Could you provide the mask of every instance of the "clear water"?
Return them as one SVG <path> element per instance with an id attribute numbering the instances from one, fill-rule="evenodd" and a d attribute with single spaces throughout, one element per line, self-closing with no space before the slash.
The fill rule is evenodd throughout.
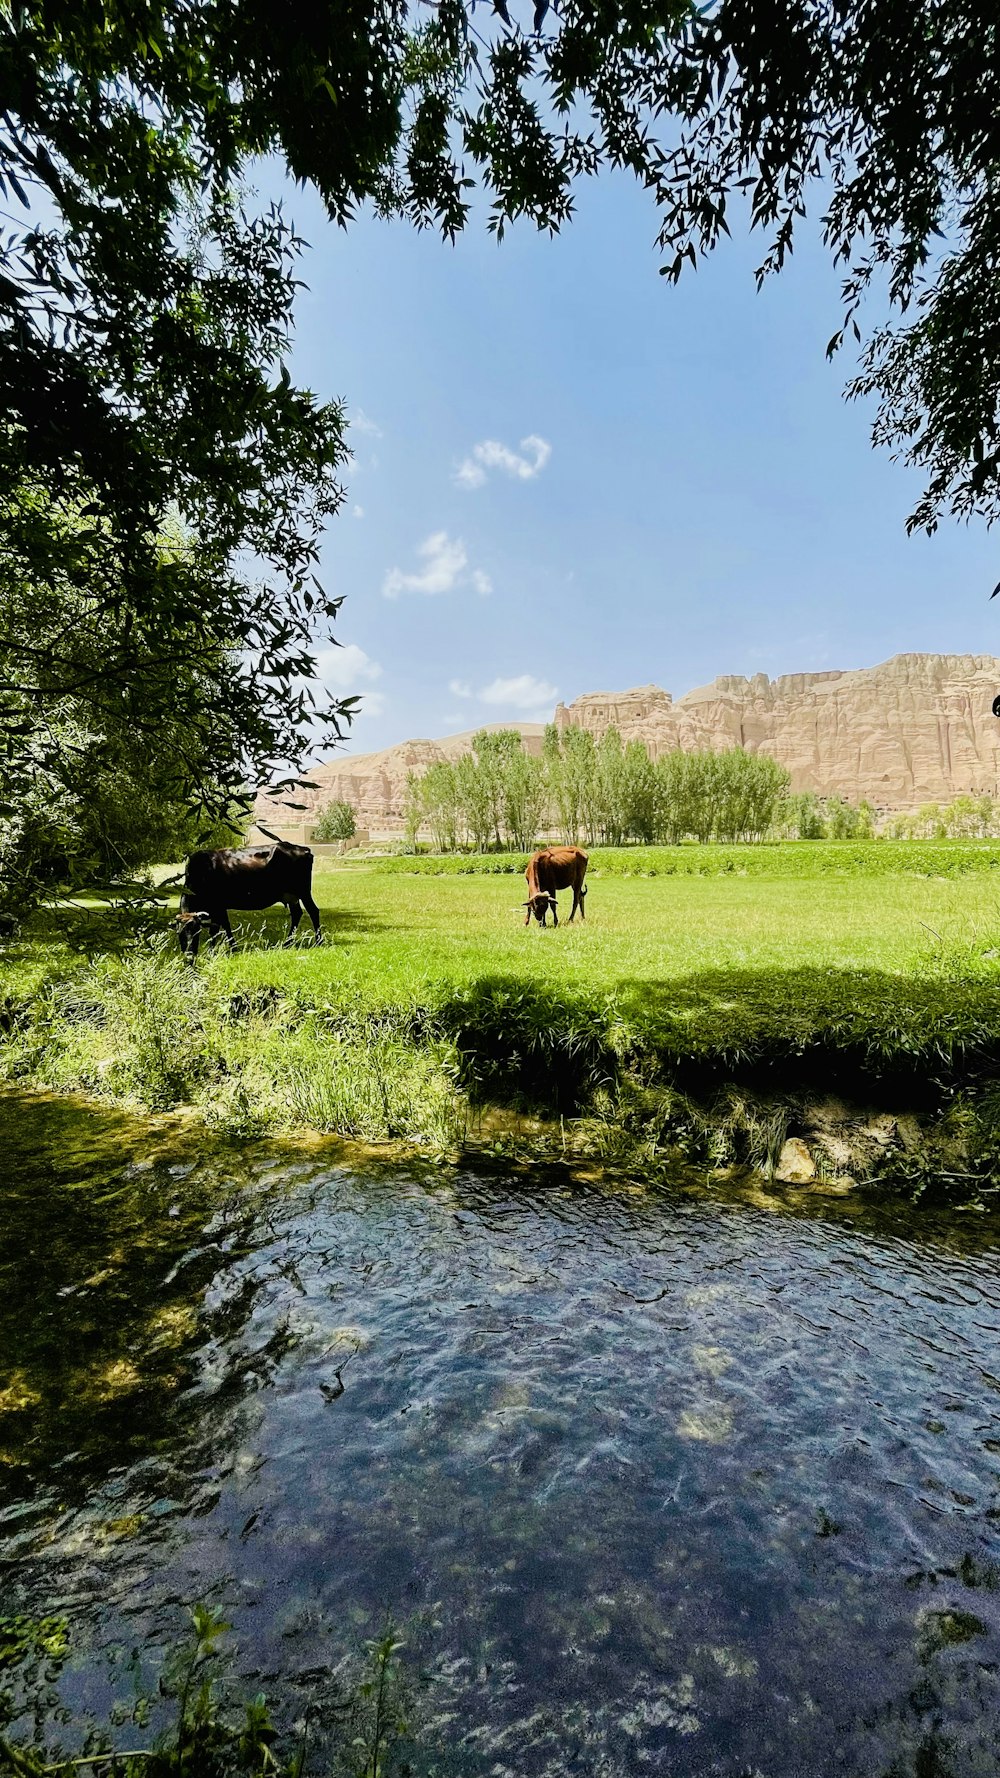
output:
<path id="1" fill-rule="evenodd" d="M 183 1602 L 210 1593 L 229 1606 L 244 1666 L 279 1691 L 307 1683 L 392 1613 L 429 1673 L 422 1735 L 453 1773 L 715 1775 L 995 1778 L 1000 1687 L 1000 1226 L 984 1217 L 862 1212 L 841 1204 L 795 1214 L 684 1190 L 660 1194 L 544 1176 L 421 1174 L 401 1167 L 344 1165 L 330 1147 L 225 1149 L 175 1127 L 154 1135 L 114 1115 L 9 1099 L 0 1106 L 0 1554 L 7 1607 L 66 1611 L 91 1644 L 171 1632 Z"/>

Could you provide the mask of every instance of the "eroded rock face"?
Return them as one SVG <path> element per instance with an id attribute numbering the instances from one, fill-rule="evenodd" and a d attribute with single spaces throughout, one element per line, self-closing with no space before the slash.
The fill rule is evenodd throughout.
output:
<path id="1" fill-rule="evenodd" d="M 997 795 L 1000 790 L 1000 725 L 991 713 L 992 698 L 1000 687 L 1000 660 L 990 656 L 905 654 L 871 669 L 787 675 L 770 682 L 766 675 L 722 677 L 673 701 L 653 686 L 622 694 L 593 693 L 558 707 L 554 718 L 560 729 L 574 723 L 599 735 L 613 723 L 627 740 L 642 739 L 654 756 L 676 747 L 721 749 L 735 744 L 772 755 L 790 770 L 793 789 L 869 801 L 880 809 L 911 810 L 928 801 L 948 801 L 960 793 Z"/>
<path id="2" fill-rule="evenodd" d="M 676 747 L 722 749 L 736 744 L 772 755 L 790 770 L 793 789 L 868 801 L 883 812 L 907 811 L 964 793 L 1000 796 L 1000 723 L 991 714 L 992 699 L 1000 687 L 1000 661 L 992 656 L 904 654 L 869 669 L 784 675 L 772 681 L 762 672 L 750 678 L 728 674 L 679 698 L 652 684 L 622 692 L 590 693 L 557 707 L 553 720 L 560 729 L 575 723 L 599 735 L 616 726 L 625 740 L 641 739 L 654 757 Z M 303 791 L 293 799 L 306 807 L 298 812 L 262 796 L 256 814 L 267 824 L 311 823 L 330 801 L 345 800 L 355 808 L 359 826 L 378 834 L 400 830 L 407 773 L 424 771 L 435 761 L 457 758 L 471 746 L 472 730 L 440 740 L 414 740 L 368 755 L 340 756 L 309 773 L 317 788 Z M 530 752 L 540 752 L 544 730 L 540 724 L 492 724 L 519 729 Z"/>

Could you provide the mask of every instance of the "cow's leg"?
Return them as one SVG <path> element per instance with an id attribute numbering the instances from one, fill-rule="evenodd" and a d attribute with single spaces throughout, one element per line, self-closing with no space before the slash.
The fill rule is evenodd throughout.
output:
<path id="1" fill-rule="evenodd" d="M 213 917 L 210 927 L 209 934 L 210 938 L 214 938 L 220 933 L 224 934 L 230 948 L 235 950 L 235 940 L 227 910 L 223 909 L 219 914 Z"/>
<path id="2" fill-rule="evenodd" d="M 317 941 L 321 938 L 321 930 L 319 909 L 310 892 L 306 892 L 302 898 L 306 910 L 312 923 L 314 931 L 314 936 Z"/>
<path id="3" fill-rule="evenodd" d="M 293 942 L 302 914 L 302 904 L 296 899 L 292 899 L 287 904 L 290 920 L 290 929 L 285 942 L 288 946 Z"/>

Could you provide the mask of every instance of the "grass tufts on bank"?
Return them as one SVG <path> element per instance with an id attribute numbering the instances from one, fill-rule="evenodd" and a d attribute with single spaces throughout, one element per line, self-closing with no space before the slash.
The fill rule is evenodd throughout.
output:
<path id="1" fill-rule="evenodd" d="M 0 953 L 0 1079 L 88 1093 L 154 1111 L 188 1105 L 213 1126 L 242 1133 L 309 1128 L 376 1140 L 401 1139 L 442 1155 L 461 1151 L 494 1106 L 561 1121 L 576 1146 L 608 1156 L 623 1135 L 648 1162 L 672 1149 L 718 1164 L 771 1165 L 778 1132 L 799 1134 L 804 1100 L 836 1094 L 853 1102 L 918 1106 L 956 1132 L 956 1102 L 987 1105 L 1000 1069 L 1000 886 L 989 869 L 959 869 L 971 846 L 928 846 L 940 867 L 933 875 L 898 871 L 875 880 L 844 874 L 734 876 L 595 877 L 585 924 L 524 928 L 519 886 L 503 875 L 412 875 L 375 868 L 317 869 L 315 882 L 326 942 L 283 948 L 284 913 L 238 917 L 239 950 L 207 950 L 194 968 L 181 962 L 165 919 L 129 936 L 92 917 L 86 946 L 67 936 L 53 911 Z M 981 1171 L 993 1166 L 995 1120 L 985 1112 L 959 1145 Z M 837 848 L 804 846 L 746 850 L 809 860 Z"/>

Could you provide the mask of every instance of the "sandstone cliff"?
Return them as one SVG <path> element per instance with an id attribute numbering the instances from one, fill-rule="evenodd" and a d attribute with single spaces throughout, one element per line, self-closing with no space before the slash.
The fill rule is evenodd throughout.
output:
<path id="1" fill-rule="evenodd" d="M 961 793 L 1000 795 L 1000 724 L 991 715 L 992 698 L 1000 688 L 1000 660 L 990 656 L 905 654 L 869 669 L 785 675 L 771 682 L 762 672 L 750 678 L 727 675 L 676 699 L 654 684 L 623 692 L 589 693 L 555 709 L 554 721 L 560 729 L 575 723 L 599 735 L 614 724 L 625 740 L 640 739 L 654 756 L 676 747 L 719 749 L 734 745 L 768 753 L 789 767 L 794 789 L 867 800 L 883 811 L 911 810 L 928 801 L 947 801 Z M 473 730 L 437 741 L 416 739 L 370 755 L 340 756 L 309 774 L 318 787 L 296 797 L 308 810 L 298 814 L 262 797 L 257 812 L 269 824 L 310 823 L 327 802 L 343 799 L 355 806 L 360 826 L 378 834 L 399 829 L 408 771 L 421 772 L 436 760 L 456 758 L 469 747 Z M 531 752 L 541 749 L 541 725 L 507 724 L 519 728 Z"/>
<path id="2" fill-rule="evenodd" d="M 903 654 L 875 667 L 855 671 L 790 674 L 770 682 L 766 675 L 722 677 L 675 700 L 654 686 L 622 694 L 587 694 L 555 712 L 558 727 L 576 724 L 600 734 L 613 723 L 625 739 L 640 738 L 654 755 L 675 747 L 717 749 L 734 745 L 768 753 L 790 769 L 794 789 L 869 801 L 881 809 L 908 810 L 928 801 L 946 801 L 960 793 L 1000 794 L 1000 725 L 991 714 L 992 698 L 1000 687 L 1000 660 L 990 656 Z"/>

